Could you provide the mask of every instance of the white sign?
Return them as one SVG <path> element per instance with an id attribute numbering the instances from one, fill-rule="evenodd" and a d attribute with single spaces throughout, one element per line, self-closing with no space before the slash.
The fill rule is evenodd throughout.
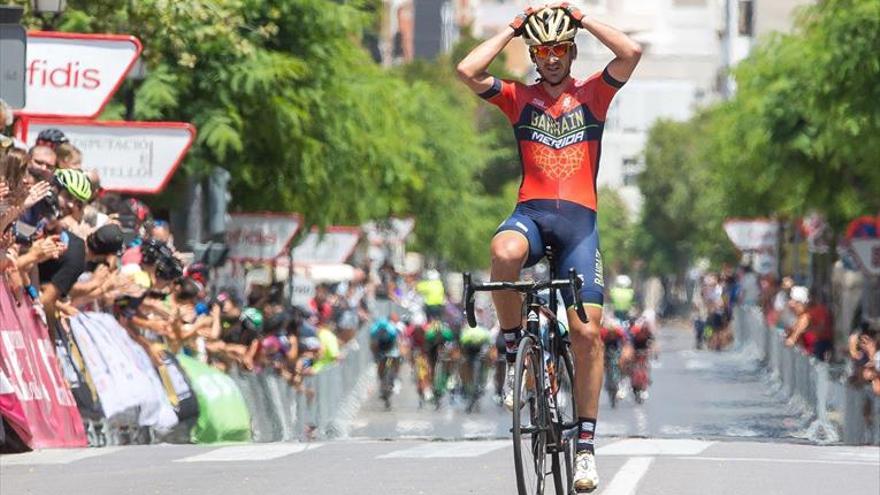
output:
<path id="1" fill-rule="evenodd" d="M 163 189 L 183 159 L 195 137 L 195 128 L 188 123 L 165 122 L 90 121 L 59 119 L 24 119 L 20 138 L 30 145 L 35 144 L 38 134 L 44 129 L 59 128 L 83 154 L 83 168 L 97 170 L 100 175 L 102 187 L 108 190 L 135 193 L 157 193 Z"/>
<path id="2" fill-rule="evenodd" d="M 295 247 L 293 253 L 294 264 L 333 264 L 344 263 L 352 254 L 360 238 L 360 230 L 355 227 L 330 227 L 322 234 L 317 231 L 310 232 L 302 242 Z"/>
<path id="3" fill-rule="evenodd" d="M 857 239 L 849 240 L 850 247 L 864 272 L 870 276 L 880 276 L 880 239 L 876 238 Z"/>
<path id="4" fill-rule="evenodd" d="M 230 222 L 227 228 L 226 240 L 230 250 L 229 257 L 238 260 L 250 260 L 271 261 L 285 255 L 288 247 L 301 225 L 299 217 L 295 215 L 262 213 L 250 213 L 246 214 L 230 214 Z"/>
<path id="5" fill-rule="evenodd" d="M 24 116 L 78 117 L 91 118 L 98 116 L 120 85 L 142 51 L 142 45 L 136 37 L 121 35 L 97 35 L 38 31 L 28 33 L 27 43 L 26 84 L 26 107 L 17 113 Z"/>
<path id="6" fill-rule="evenodd" d="M 724 222 L 724 229 L 730 239 L 737 248 L 742 251 L 755 251 L 775 249 L 778 237 L 778 224 L 770 220 L 759 220 L 728 220 Z"/>

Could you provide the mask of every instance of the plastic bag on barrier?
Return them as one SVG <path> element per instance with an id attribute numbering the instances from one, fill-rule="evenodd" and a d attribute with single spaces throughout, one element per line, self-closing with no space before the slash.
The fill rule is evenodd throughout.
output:
<path id="1" fill-rule="evenodd" d="M 69 386 L 81 415 L 86 419 L 98 420 L 103 418 L 104 414 L 98 394 L 77 344 L 69 336 L 66 329 L 60 326 L 56 330 L 57 339 L 55 344 L 57 357 L 59 361 L 62 374 Z"/>
<path id="2" fill-rule="evenodd" d="M 199 404 L 199 416 L 192 434 L 193 441 L 197 443 L 207 443 L 223 441 L 251 441 L 251 427 L 250 416 L 241 392 L 231 378 L 218 370 L 186 355 L 180 354 L 176 357 L 189 378 Z"/>
<path id="3" fill-rule="evenodd" d="M 169 400 L 177 415 L 179 421 L 183 422 L 189 418 L 193 418 L 199 415 L 199 403 L 194 391 L 192 384 L 187 377 L 181 365 L 174 355 L 164 350 L 162 354 L 163 366 L 159 367 L 157 370 Z"/>

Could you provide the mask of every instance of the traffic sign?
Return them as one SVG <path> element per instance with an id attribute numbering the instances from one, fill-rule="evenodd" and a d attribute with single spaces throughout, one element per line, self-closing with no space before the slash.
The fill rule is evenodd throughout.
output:
<path id="1" fill-rule="evenodd" d="M 19 129 L 19 138 L 30 146 L 34 144 L 40 131 L 50 128 L 59 128 L 84 155 L 84 168 L 97 170 L 101 178 L 102 187 L 108 190 L 133 193 L 158 193 L 163 189 L 185 156 L 195 137 L 196 129 L 189 123 L 171 122 L 90 121 L 86 120 L 33 118 L 23 119 Z"/>
<path id="2" fill-rule="evenodd" d="M 226 229 L 226 242 L 229 248 L 229 258 L 241 261 L 272 261 L 287 255 L 289 246 L 302 223 L 298 215 L 292 214 L 264 213 L 242 213 L 240 214 L 231 214 L 229 223 Z"/>
<path id="3" fill-rule="evenodd" d="M 322 234 L 316 229 L 309 233 L 293 250 L 293 259 L 295 264 L 336 264 L 343 263 L 353 254 L 361 235 L 361 230 L 356 227 L 349 227 L 331 226 Z"/>
<path id="4" fill-rule="evenodd" d="M 763 251 L 775 249 L 778 237 L 778 224 L 774 221 L 767 219 L 730 219 L 725 221 L 723 225 L 726 233 L 735 246 L 741 251 Z"/>
<path id="5" fill-rule="evenodd" d="M 27 105 L 16 114 L 24 116 L 96 118 L 115 93 L 141 53 L 142 45 L 136 37 L 123 35 L 87 34 L 31 31 L 27 33 L 27 61 L 25 71 Z"/>
<path id="6" fill-rule="evenodd" d="M 854 255 L 860 266 L 866 275 L 876 277 L 880 276 L 880 238 L 858 238 L 849 240 L 850 249 Z"/>

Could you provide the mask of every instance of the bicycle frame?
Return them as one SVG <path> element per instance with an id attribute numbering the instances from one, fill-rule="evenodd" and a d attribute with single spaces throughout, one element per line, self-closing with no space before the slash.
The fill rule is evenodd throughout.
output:
<path id="1" fill-rule="evenodd" d="M 524 305 L 526 312 L 525 332 L 533 337 L 544 361 L 541 365 L 545 376 L 533 378 L 540 381 L 542 390 L 549 391 L 550 427 L 547 446 L 548 453 L 560 452 L 563 447 L 563 439 L 566 433 L 577 427 L 576 417 L 571 423 L 561 423 L 555 401 L 557 389 L 555 378 L 558 372 L 550 377 L 550 366 L 555 365 L 566 346 L 558 332 L 558 320 L 556 316 L 558 308 L 557 289 L 566 288 L 573 292 L 576 312 L 580 320 L 586 324 L 589 320 L 583 307 L 579 292 L 582 282 L 573 268 L 569 270 L 568 279 L 557 279 L 552 249 L 547 247 L 545 251 L 550 267 L 550 280 L 546 282 L 520 281 L 514 282 L 491 282 L 483 284 L 472 284 L 470 272 L 464 274 L 466 317 L 470 326 L 475 328 L 474 301 L 476 291 L 487 291 L 510 290 L 517 291 L 525 296 Z M 546 344 L 541 334 L 540 315 L 545 315 L 550 322 Z M 546 303 L 536 294 L 543 289 L 550 289 L 549 297 Z"/>

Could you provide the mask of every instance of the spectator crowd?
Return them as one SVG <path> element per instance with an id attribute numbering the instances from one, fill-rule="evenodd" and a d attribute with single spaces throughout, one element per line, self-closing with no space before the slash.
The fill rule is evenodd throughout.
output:
<path id="1" fill-rule="evenodd" d="M 0 290 L 8 291 L 19 305 L 28 304 L 40 315 L 54 342 L 71 341 L 70 320 L 82 312 L 111 313 L 134 341 L 143 348 L 156 367 L 162 366 L 164 353 L 187 355 L 226 372 L 234 368 L 248 372 L 268 371 L 277 374 L 298 391 L 304 391 L 303 379 L 344 358 L 347 348 L 357 346 L 356 333 L 369 317 L 369 299 L 395 293 L 394 280 L 382 271 L 356 271 L 352 280 L 330 285 L 319 285 L 307 306 L 293 306 L 282 283 L 249 286 L 244 293 L 212 283 L 213 268 L 176 249 L 168 220 L 155 217 L 142 201 L 101 189 L 99 174 L 87 168 L 88 159 L 58 128 L 42 131 L 31 148 L 1 133 L 12 121 L 8 106 L 0 109 Z"/>

